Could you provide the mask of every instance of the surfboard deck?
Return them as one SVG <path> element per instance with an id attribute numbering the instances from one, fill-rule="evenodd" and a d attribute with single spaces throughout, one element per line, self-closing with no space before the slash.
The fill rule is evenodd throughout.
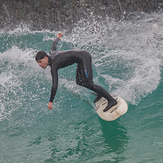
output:
<path id="1" fill-rule="evenodd" d="M 116 99 L 117 101 L 117 105 L 114 106 L 109 109 L 108 111 L 104 112 L 103 111 L 106 107 L 108 105 L 108 101 L 103 97 L 101 98 L 96 102 L 95 103 L 95 108 L 97 113 L 99 117 L 106 121 L 111 121 L 115 120 L 121 116 L 122 115 L 126 113 L 128 109 L 128 105 L 127 104 L 121 97 L 115 96 L 112 95 L 112 97 Z"/>

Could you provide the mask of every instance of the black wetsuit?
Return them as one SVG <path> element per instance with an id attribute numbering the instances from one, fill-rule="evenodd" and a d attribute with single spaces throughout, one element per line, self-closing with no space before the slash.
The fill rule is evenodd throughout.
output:
<path id="1" fill-rule="evenodd" d="M 94 85 L 93 79 L 92 62 L 92 58 L 89 52 L 85 50 L 77 50 L 61 51 L 57 51 L 57 43 L 58 43 L 60 39 L 58 38 L 56 38 L 53 42 L 51 47 L 51 51 L 49 57 L 49 64 L 51 68 L 52 82 L 51 94 L 49 102 L 53 102 L 54 98 L 55 97 L 58 85 L 58 69 L 66 67 L 75 63 L 77 63 L 76 76 L 76 83 L 89 89 L 104 97 L 109 101 L 115 100 L 112 97 L 106 90 L 99 86 L 95 84 Z"/>

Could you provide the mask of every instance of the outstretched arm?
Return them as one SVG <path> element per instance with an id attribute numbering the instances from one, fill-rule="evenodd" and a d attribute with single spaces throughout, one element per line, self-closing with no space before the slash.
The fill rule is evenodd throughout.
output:
<path id="1" fill-rule="evenodd" d="M 51 46 L 51 53 L 53 51 L 57 51 L 57 46 L 58 42 L 62 39 L 60 38 L 64 35 L 61 33 L 59 33 L 58 32 L 57 37 L 53 42 Z"/>
<path id="2" fill-rule="evenodd" d="M 56 68 L 52 67 L 53 70 L 51 70 L 52 77 L 52 81 L 51 94 L 49 101 L 48 107 L 50 111 L 53 107 L 53 101 L 57 91 L 58 83 L 58 74 Z"/>

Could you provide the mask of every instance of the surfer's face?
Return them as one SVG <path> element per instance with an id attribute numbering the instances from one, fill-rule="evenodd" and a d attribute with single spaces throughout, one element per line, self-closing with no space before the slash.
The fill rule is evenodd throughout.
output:
<path id="1" fill-rule="evenodd" d="M 37 61 L 37 62 L 41 68 L 42 66 L 43 70 L 44 68 L 45 70 L 48 65 L 48 59 L 49 58 L 45 57 L 44 58 Z"/>

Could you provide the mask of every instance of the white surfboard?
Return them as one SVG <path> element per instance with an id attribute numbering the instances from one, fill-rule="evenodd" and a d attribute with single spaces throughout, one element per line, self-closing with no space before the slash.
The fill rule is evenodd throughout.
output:
<path id="1" fill-rule="evenodd" d="M 104 119 L 102 120 L 111 121 L 116 120 L 118 118 L 122 115 L 126 113 L 128 109 L 128 106 L 126 102 L 121 98 L 117 96 L 113 96 L 112 94 L 113 98 L 115 98 L 117 101 L 117 105 L 114 106 L 109 109 L 108 111 L 104 112 L 103 111 L 106 107 L 108 103 L 108 101 L 103 97 L 99 100 L 96 102 L 95 103 L 95 107 L 96 111 L 100 118 Z"/>

